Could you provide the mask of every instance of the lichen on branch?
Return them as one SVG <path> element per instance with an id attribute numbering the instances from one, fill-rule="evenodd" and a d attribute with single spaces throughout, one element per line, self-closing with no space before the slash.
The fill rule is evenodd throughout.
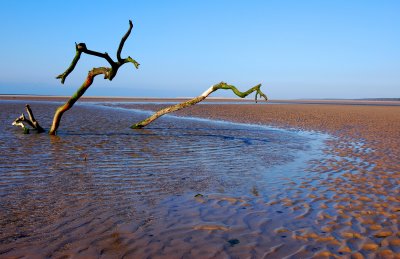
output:
<path id="1" fill-rule="evenodd" d="M 130 35 L 134 24 L 129 19 L 129 26 L 128 30 L 124 35 L 121 40 L 116 53 L 117 59 L 115 62 L 106 51 L 104 53 L 88 49 L 85 43 L 75 43 L 75 56 L 67 69 L 55 78 L 60 79 L 63 85 L 66 79 L 75 68 L 83 53 L 105 59 L 111 67 L 96 67 L 89 71 L 85 80 L 79 89 L 71 96 L 67 102 L 56 109 L 51 127 L 49 131 L 49 135 L 55 135 L 60 124 L 61 119 L 64 113 L 73 107 L 73 106 L 92 84 L 97 75 L 104 75 L 104 79 L 113 80 L 121 66 L 127 63 L 132 63 L 137 70 L 140 64 L 130 56 L 126 58 L 122 58 L 121 55 L 122 50 L 126 41 Z M 179 104 L 173 105 L 158 111 L 148 118 L 131 126 L 131 128 L 143 128 L 161 116 L 196 104 L 204 100 L 212 93 L 220 89 L 227 90 L 231 90 L 237 97 L 244 98 L 255 91 L 255 101 L 261 97 L 267 100 L 267 96 L 261 91 L 261 83 L 244 92 L 239 91 L 235 86 L 222 82 L 221 82 L 212 86 L 199 96 Z M 24 114 L 17 118 L 12 124 L 16 126 L 22 127 L 25 133 L 29 133 L 29 129 L 27 125 L 37 130 L 37 132 L 44 132 L 44 130 L 35 119 L 28 104 L 26 108 L 29 115 L 29 119 L 26 118 Z"/>
<path id="2" fill-rule="evenodd" d="M 131 32 L 133 27 L 133 24 L 131 20 L 129 20 L 129 29 L 122 38 L 118 47 L 117 52 L 117 61 L 115 61 L 109 56 L 107 52 L 103 53 L 95 51 L 88 49 L 85 43 L 75 43 L 75 47 L 76 53 L 70 65 L 65 72 L 61 74 L 56 77 L 57 79 L 61 79 L 61 83 L 63 84 L 68 76 L 75 68 L 80 58 L 82 53 L 98 57 L 103 58 L 109 63 L 110 67 L 102 67 L 94 68 L 89 72 L 85 81 L 73 96 L 63 105 L 57 108 L 54 116 L 53 121 L 51 128 L 49 132 L 50 135 L 55 135 L 60 123 L 63 114 L 70 109 L 71 109 L 74 104 L 85 92 L 92 84 L 94 79 L 98 75 L 103 74 L 105 79 L 112 80 L 116 75 L 118 71 L 121 66 L 127 63 L 133 63 L 137 70 L 140 64 L 135 60 L 129 56 L 126 58 L 121 58 L 121 53 L 125 43 Z"/>
<path id="3" fill-rule="evenodd" d="M 212 93 L 220 89 L 227 90 L 232 90 L 234 94 L 241 98 L 244 98 L 256 91 L 255 100 L 257 103 L 257 96 L 262 97 L 267 101 L 268 99 L 266 95 L 261 91 L 261 83 L 255 86 L 244 92 L 239 91 L 235 86 L 228 84 L 224 82 L 220 82 L 220 83 L 213 85 L 199 96 L 184 102 L 174 105 L 165 108 L 158 111 L 146 119 L 131 126 L 131 128 L 135 129 L 139 129 L 144 127 L 153 122 L 153 121 L 166 114 L 169 113 L 180 110 L 187 107 L 194 105 L 202 101 L 208 97 Z"/>

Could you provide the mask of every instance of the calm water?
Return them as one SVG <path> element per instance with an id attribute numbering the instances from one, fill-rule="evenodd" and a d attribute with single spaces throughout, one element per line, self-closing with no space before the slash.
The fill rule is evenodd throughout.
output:
<path id="1" fill-rule="evenodd" d="M 323 139 L 320 135 L 279 130 L 263 127 L 190 119 L 184 119 L 168 116 L 162 118 L 143 130 L 132 130 L 128 126 L 145 118 L 147 114 L 121 109 L 89 104 L 78 105 L 64 115 L 58 135 L 50 137 L 46 134 L 22 134 L 21 130 L 10 124 L 24 109 L 24 102 L 0 101 L 0 256 L 8 254 L 50 256 L 61 255 L 66 251 L 70 254 L 80 254 L 79 243 L 86 242 L 90 248 L 86 248 L 87 255 L 102 255 L 110 243 L 102 244 L 102 237 L 109 237 L 119 226 L 127 226 L 128 232 L 151 223 L 157 216 L 157 211 L 167 211 L 172 206 L 170 201 L 180 197 L 192 197 L 197 194 L 208 195 L 223 195 L 227 197 L 255 196 L 266 202 L 284 191 L 286 184 L 303 178 L 308 159 L 318 157 Z M 37 119 L 43 127 L 48 128 L 57 104 L 48 102 L 30 102 Z M 120 246 L 117 258 L 130 249 Z"/>

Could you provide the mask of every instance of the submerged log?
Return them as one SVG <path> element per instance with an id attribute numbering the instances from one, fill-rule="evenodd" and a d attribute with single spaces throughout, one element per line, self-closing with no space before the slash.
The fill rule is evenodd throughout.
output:
<path id="1" fill-rule="evenodd" d="M 212 86 L 204 92 L 199 96 L 187 101 L 174 105 L 168 107 L 160 110 L 155 113 L 151 116 L 142 121 L 135 124 L 130 127 L 134 129 L 139 129 L 144 127 L 151 123 L 155 120 L 164 115 L 196 104 L 202 101 L 208 97 L 212 93 L 220 89 L 229 90 L 233 90 L 234 94 L 241 98 L 244 98 L 253 92 L 256 92 L 255 98 L 255 102 L 257 102 L 258 95 L 266 100 L 268 100 L 267 96 L 260 90 L 261 84 L 255 86 L 244 92 L 240 92 L 235 86 L 228 84 L 224 82 L 221 82 Z"/>

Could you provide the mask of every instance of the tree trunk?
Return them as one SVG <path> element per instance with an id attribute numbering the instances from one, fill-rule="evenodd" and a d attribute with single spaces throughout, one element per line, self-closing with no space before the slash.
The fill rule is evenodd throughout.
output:
<path id="1" fill-rule="evenodd" d="M 104 74 L 106 78 L 110 72 L 110 68 L 101 67 L 99 68 L 95 68 L 89 72 L 87 77 L 85 81 L 82 85 L 72 97 L 63 105 L 57 108 L 57 109 L 54 116 L 51 128 L 49 132 L 50 135 L 55 135 L 60 123 L 63 114 L 70 109 L 71 109 L 74 104 L 85 92 L 90 86 L 93 83 L 94 77 L 100 74 Z"/>

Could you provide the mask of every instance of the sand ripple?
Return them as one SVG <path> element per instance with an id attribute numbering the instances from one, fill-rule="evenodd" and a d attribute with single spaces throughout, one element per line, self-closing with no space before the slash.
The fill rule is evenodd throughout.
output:
<path id="1" fill-rule="evenodd" d="M 154 257 L 222 257 L 232 255 L 244 256 L 250 250 L 261 254 L 282 251 L 279 247 L 285 237 L 281 234 L 277 243 L 265 234 L 278 227 L 271 225 L 272 219 L 289 212 L 279 206 L 270 213 L 264 209 L 270 198 L 283 199 L 286 195 L 280 191 L 287 184 L 294 187 L 296 178 L 307 160 L 315 156 L 319 141 L 317 136 L 303 136 L 290 132 L 243 126 L 166 118 L 155 126 L 142 130 L 130 130 L 129 125 L 145 116 L 131 112 L 86 105 L 77 106 L 65 115 L 57 137 L 33 134 L 25 135 L 8 123 L 2 124 L 0 139 L 1 160 L 0 167 L 1 180 L 0 185 L 0 257 L 26 256 L 30 258 L 57 257 L 111 258 Z M 42 125 L 49 125 L 56 104 L 32 102 L 31 105 Z M 10 122 L 23 110 L 24 103 L 12 102 L 1 102 L 1 121 Z M 276 247 L 267 252 L 264 247 Z"/>
<path id="2" fill-rule="evenodd" d="M 0 221 L 1 231 L 0 256 L 5 257 L 19 256 L 101 258 L 306 258 L 400 258 L 400 252 L 400 170 L 399 166 L 400 148 L 400 107 L 301 106 L 297 105 L 252 106 L 210 105 L 199 105 L 182 113 L 187 115 L 268 123 L 287 127 L 327 131 L 334 136 L 325 140 L 325 146 L 320 146 L 309 137 L 292 133 L 206 122 L 163 118 L 150 128 L 142 131 L 133 131 L 126 129 L 132 121 L 137 121 L 146 115 L 134 115 L 127 111 L 87 106 L 78 107 L 67 116 L 59 138 L 50 138 L 44 135 L 24 136 L 10 126 L 5 126 L 0 135 L 1 164 L 0 203 Z M 1 121 L 12 121 L 23 105 L 9 102 L 0 112 Z M 37 107 L 44 125 L 49 124 L 54 105 L 41 104 Z M 124 107 L 151 108 L 145 105 L 123 105 Z M 323 147 L 322 153 L 318 152 L 318 147 Z"/>

